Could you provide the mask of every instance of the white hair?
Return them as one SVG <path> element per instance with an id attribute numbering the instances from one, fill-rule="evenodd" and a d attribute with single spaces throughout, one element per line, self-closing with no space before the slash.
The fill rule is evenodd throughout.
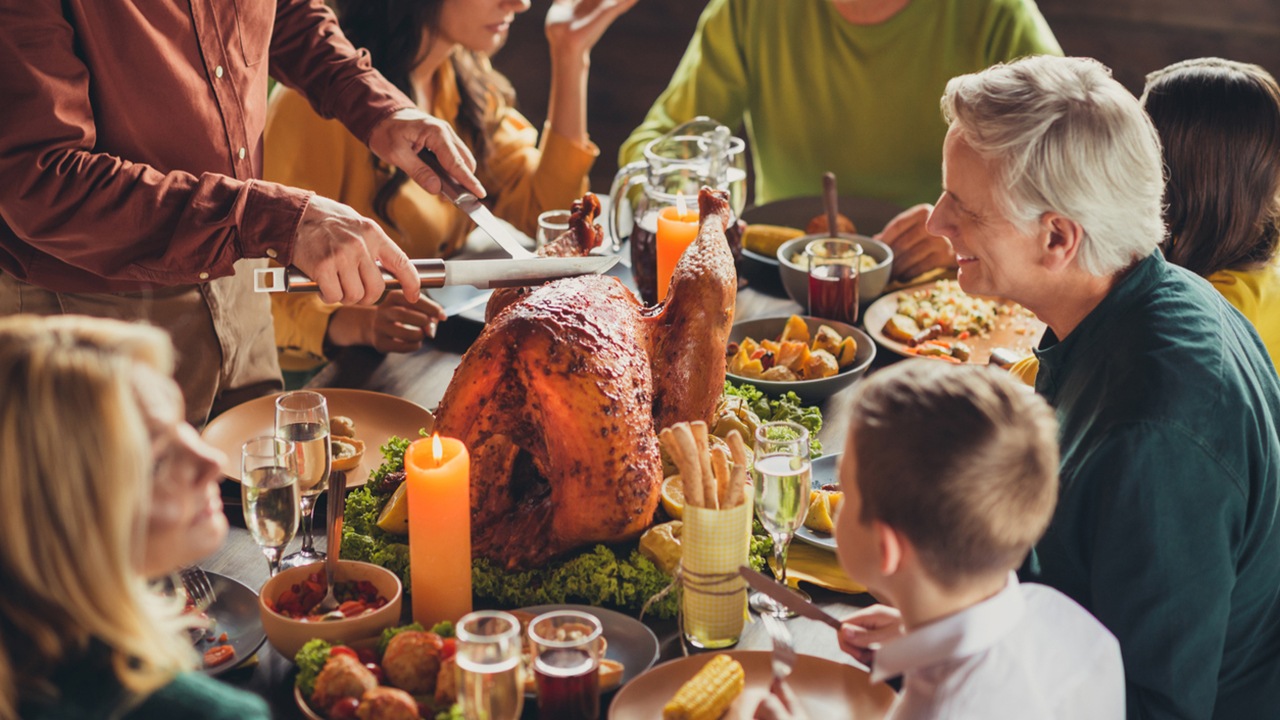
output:
<path id="1" fill-rule="evenodd" d="M 1056 212 L 1079 223 L 1085 230 L 1077 256 L 1081 268 L 1097 277 L 1113 274 L 1148 256 L 1164 238 L 1162 157 L 1157 131 L 1136 98 L 1111 77 L 1108 67 L 1092 59 L 1036 56 L 950 79 L 941 102 L 946 122 L 958 126 L 966 141 L 983 159 L 993 164 L 1001 187 L 997 189 L 1010 219 L 1029 228 L 1046 212 Z"/>

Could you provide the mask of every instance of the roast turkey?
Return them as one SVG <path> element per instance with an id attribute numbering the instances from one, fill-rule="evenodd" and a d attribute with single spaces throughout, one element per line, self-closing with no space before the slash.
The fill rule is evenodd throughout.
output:
<path id="1" fill-rule="evenodd" d="M 588 544 L 633 539 L 651 524 L 659 501 L 662 472 L 656 431 L 680 421 L 710 420 L 724 385 L 726 342 L 732 322 L 737 280 L 725 230 L 732 217 L 725 193 L 703 189 L 699 197 L 700 229 L 696 239 L 677 264 L 665 302 L 648 308 L 614 277 L 587 276 L 558 280 L 533 289 L 499 291 L 489 302 L 486 328 L 462 359 L 439 407 L 436 427 L 441 434 L 463 440 L 471 455 L 472 555 L 488 558 L 510 569 L 537 567 L 558 554 Z M 594 222 L 601 206 L 592 194 L 575 203 L 569 230 L 542 249 L 542 254 L 583 255 L 601 243 L 602 234 Z"/>

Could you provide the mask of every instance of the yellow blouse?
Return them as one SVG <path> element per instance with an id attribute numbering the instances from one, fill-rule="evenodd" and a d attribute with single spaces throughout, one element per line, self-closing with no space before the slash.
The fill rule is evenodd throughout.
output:
<path id="1" fill-rule="evenodd" d="M 376 192 L 390 174 L 375 167 L 370 151 L 337 120 L 325 120 L 318 115 L 300 94 L 279 86 L 270 101 L 265 131 L 264 179 L 312 191 L 345 204 L 374 221 L 412 258 L 446 257 L 460 248 L 475 225 L 446 199 L 428 193 L 413 181 L 406 182 L 388 204 L 388 212 L 404 232 L 398 232 L 376 216 L 373 205 Z M 588 190 L 587 175 L 599 152 L 593 143 L 584 148 L 546 128 L 539 146 L 538 132 L 520 113 L 508 107 L 488 143 L 488 157 L 476 174 L 490 195 L 493 213 L 532 236 L 536 232 L 537 216 L 547 210 L 568 208 Z M 322 303 L 317 294 L 273 295 L 273 319 L 282 369 L 307 370 L 325 361 L 323 347 L 330 316 L 340 305 Z M 460 98 L 452 65 L 446 62 L 434 76 L 434 115 L 455 127 Z"/>
<path id="2" fill-rule="evenodd" d="M 1273 362 L 1280 372 L 1280 321 L 1280 260 L 1273 260 L 1270 264 L 1259 270 L 1248 272 L 1226 270 L 1213 274 L 1207 278 L 1219 292 L 1253 324 L 1262 340 Z"/>

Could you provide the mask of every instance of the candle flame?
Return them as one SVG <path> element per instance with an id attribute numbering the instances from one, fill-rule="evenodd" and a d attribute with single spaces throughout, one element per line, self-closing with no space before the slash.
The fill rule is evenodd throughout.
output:
<path id="1" fill-rule="evenodd" d="M 680 219 L 683 220 L 688 211 L 686 203 L 683 194 L 678 191 L 676 195 L 677 210 Z"/>
<path id="2" fill-rule="evenodd" d="M 435 464 L 438 468 L 442 460 L 443 456 L 443 447 L 438 433 L 433 433 L 432 438 L 432 453 Z"/>

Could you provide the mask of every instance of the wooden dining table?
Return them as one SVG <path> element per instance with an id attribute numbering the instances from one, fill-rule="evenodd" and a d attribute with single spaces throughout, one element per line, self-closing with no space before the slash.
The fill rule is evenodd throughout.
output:
<path id="1" fill-rule="evenodd" d="M 463 354 L 483 329 L 479 323 L 453 317 L 439 326 L 435 339 L 428 339 L 418 351 L 406 354 L 381 355 L 370 348 L 346 348 L 307 384 L 307 388 L 353 388 L 391 394 L 433 410 L 439 403 Z M 291 659 L 280 655 L 267 641 L 257 653 L 257 660 L 222 674 L 223 681 L 264 696 L 279 720 L 304 718 L 293 697 L 295 667 Z M 258 590 L 268 578 L 267 562 L 244 525 L 239 506 L 226 507 L 231 526 L 230 535 L 220 550 L 200 564 L 207 570 L 226 575 Z M 764 282 L 762 287 L 745 286 L 738 291 L 734 318 L 738 320 L 806 312 L 786 296 L 779 284 Z M 825 624 L 804 618 L 787 620 L 797 652 L 858 666 L 857 662 L 839 649 L 835 631 Z M 827 455 L 843 451 L 855 384 L 822 402 L 823 426 L 818 436 Z M 839 619 L 875 601 L 869 594 L 845 595 L 805 583 L 805 588 L 817 604 Z M 646 618 L 642 621 L 654 631 L 660 642 L 660 662 L 681 657 L 684 652 L 675 621 Z M 771 650 L 771 642 L 760 622 L 748 623 L 734 650 Z M 316 509 L 316 547 L 324 549 L 324 502 Z M 896 360 L 881 348 L 871 370 Z M 536 702 L 526 702 L 523 718 L 538 718 Z M 613 692 L 602 698 L 601 717 L 606 717 Z M 230 489 L 232 497 L 238 494 L 238 487 Z M 295 551 L 299 539 L 287 551 Z"/>

